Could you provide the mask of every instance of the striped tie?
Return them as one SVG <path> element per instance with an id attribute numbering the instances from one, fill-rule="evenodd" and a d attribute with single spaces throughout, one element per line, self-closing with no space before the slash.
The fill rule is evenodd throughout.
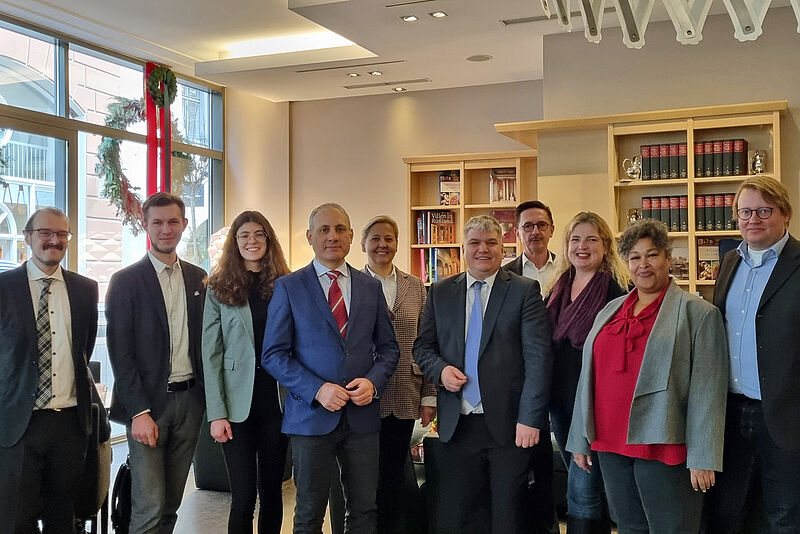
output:
<path id="1" fill-rule="evenodd" d="M 39 298 L 36 317 L 37 337 L 37 344 L 39 355 L 39 377 L 35 403 L 35 408 L 40 409 L 45 407 L 50 401 L 53 395 L 52 386 L 52 335 L 49 314 L 49 289 L 53 279 L 49 278 L 41 279 L 43 287 Z"/>
<path id="2" fill-rule="evenodd" d="M 341 273 L 337 270 L 333 270 L 326 273 L 332 282 L 328 294 L 328 303 L 341 335 L 343 339 L 346 335 L 347 323 L 347 313 L 342 292 L 337 280 Z"/>

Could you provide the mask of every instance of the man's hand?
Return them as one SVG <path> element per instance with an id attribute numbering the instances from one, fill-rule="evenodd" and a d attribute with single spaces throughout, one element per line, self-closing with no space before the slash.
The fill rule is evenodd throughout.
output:
<path id="1" fill-rule="evenodd" d="M 346 392 L 352 402 L 358 406 L 363 406 L 371 403 L 375 395 L 375 387 L 369 379 L 361 377 L 362 378 L 356 378 L 346 385 Z"/>
<path id="2" fill-rule="evenodd" d="M 316 399 L 323 407 L 332 412 L 340 410 L 345 406 L 350 397 L 346 389 L 334 383 L 326 382 L 320 388 L 316 395 Z"/>
<path id="3" fill-rule="evenodd" d="M 441 373 L 440 380 L 445 389 L 451 392 L 458 392 L 467 381 L 467 377 L 460 370 L 453 366 L 447 365 L 449 366 L 444 367 Z"/>
<path id="4" fill-rule="evenodd" d="M 573 458 L 574 462 L 582 469 L 588 473 L 591 471 L 592 464 L 592 460 L 590 455 L 581 454 L 577 453 L 573 453 Z"/>
<path id="5" fill-rule="evenodd" d="M 159 432 L 158 431 L 158 426 L 152 418 L 149 412 L 134 417 L 131 423 L 131 434 L 134 440 L 154 448 L 157 445 Z"/>
<path id="6" fill-rule="evenodd" d="M 211 422 L 210 427 L 210 433 L 217 443 L 223 443 L 233 439 L 232 430 L 230 423 L 225 417 Z"/>
<path id="7" fill-rule="evenodd" d="M 516 438 L 515 443 L 517 447 L 526 448 L 532 447 L 539 442 L 540 434 L 540 430 L 517 422 L 516 429 Z"/>
<path id="8" fill-rule="evenodd" d="M 433 406 L 421 406 L 420 411 L 421 425 L 424 427 L 428 426 L 436 416 L 437 408 Z"/>
<path id="9" fill-rule="evenodd" d="M 711 470 L 689 469 L 690 473 L 690 481 L 695 491 L 700 490 L 705 493 L 710 487 L 714 486 L 715 482 L 715 472 Z"/>

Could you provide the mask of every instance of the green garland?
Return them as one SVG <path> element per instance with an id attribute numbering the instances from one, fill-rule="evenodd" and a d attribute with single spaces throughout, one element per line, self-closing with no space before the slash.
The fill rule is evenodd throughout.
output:
<path id="1" fill-rule="evenodd" d="M 156 105 L 160 108 L 165 107 L 164 96 L 161 87 L 162 81 L 169 94 L 169 104 L 173 103 L 177 94 L 177 80 L 174 72 L 163 66 L 159 66 L 152 70 L 147 80 L 147 90 Z"/>

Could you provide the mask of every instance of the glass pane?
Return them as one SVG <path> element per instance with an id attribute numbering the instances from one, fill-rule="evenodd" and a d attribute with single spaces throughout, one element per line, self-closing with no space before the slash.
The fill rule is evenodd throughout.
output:
<path id="1" fill-rule="evenodd" d="M 24 262 L 28 257 L 28 250 L 24 240 L 23 230 L 30 215 L 39 207 L 54 206 L 64 209 L 63 200 L 64 196 L 67 144 L 64 140 L 7 129 L 8 134 L 0 140 L 0 270 L 6 270 Z"/>
<path id="2" fill-rule="evenodd" d="M 69 53 L 70 117 L 94 124 L 105 125 L 139 133 L 146 133 L 145 123 L 137 117 L 137 110 L 143 110 L 143 70 L 141 66 L 77 46 L 71 46 Z M 119 106 L 115 109 L 114 104 L 119 103 L 121 98 L 126 106 L 124 114 Z"/>
<path id="3" fill-rule="evenodd" d="M 212 102 L 218 94 L 204 87 L 179 80 L 178 85 L 177 97 L 170 107 L 172 118 L 176 121 L 178 126 L 177 131 L 173 132 L 173 140 L 208 148 L 212 148 L 212 121 L 217 121 L 222 119 L 214 117 Z"/>
<path id="4" fill-rule="evenodd" d="M 185 260 L 200 266 L 208 270 L 210 266 L 207 252 L 210 235 L 209 215 L 211 211 L 209 201 L 212 159 L 196 155 L 173 152 L 172 161 L 172 191 L 183 199 L 186 205 L 186 216 L 190 222 L 184 232 L 181 243 L 178 248 L 178 255 Z"/>
<path id="5" fill-rule="evenodd" d="M 51 114 L 56 113 L 54 84 L 55 74 L 55 42 L 52 38 L 21 29 L 0 21 L 0 103 Z"/>

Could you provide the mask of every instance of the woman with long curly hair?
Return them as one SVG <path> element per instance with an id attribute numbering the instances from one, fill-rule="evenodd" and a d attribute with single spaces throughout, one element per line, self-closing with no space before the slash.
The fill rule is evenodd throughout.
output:
<path id="1" fill-rule="evenodd" d="M 283 508 L 281 487 L 287 446 L 286 438 L 281 432 L 281 402 L 278 382 L 261 366 L 261 356 L 268 305 L 272 295 L 275 279 L 290 272 L 273 228 L 265 217 L 257 211 L 245 211 L 236 217 L 231 227 L 218 264 L 207 280 L 207 290 L 204 314 L 202 346 L 207 412 L 212 438 L 221 443 L 229 476 L 232 499 L 228 525 L 228 533 L 251 532 L 257 492 L 260 498 L 258 534 L 278 534 L 281 529 Z"/>

